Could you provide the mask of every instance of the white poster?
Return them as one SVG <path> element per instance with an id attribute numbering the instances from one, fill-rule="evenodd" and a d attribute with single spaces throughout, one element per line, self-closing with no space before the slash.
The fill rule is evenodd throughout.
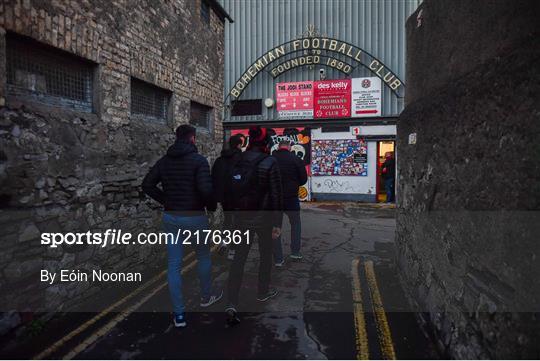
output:
<path id="1" fill-rule="evenodd" d="M 365 78 L 352 78 L 352 85 L 351 110 L 351 117 L 372 117 L 381 116 L 381 102 L 382 94 L 381 79 L 377 77 L 367 77 Z"/>

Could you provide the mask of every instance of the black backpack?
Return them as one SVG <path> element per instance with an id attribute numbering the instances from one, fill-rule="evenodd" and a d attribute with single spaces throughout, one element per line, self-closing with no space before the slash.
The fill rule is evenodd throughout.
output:
<path id="1" fill-rule="evenodd" d="M 232 210 L 259 210 L 260 204 L 261 193 L 259 189 L 258 174 L 258 166 L 260 162 L 267 158 L 268 154 L 260 154 L 255 159 L 251 160 L 246 159 L 245 154 L 242 154 L 238 160 L 232 166 L 229 171 L 225 185 L 225 196 L 228 207 Z"/>

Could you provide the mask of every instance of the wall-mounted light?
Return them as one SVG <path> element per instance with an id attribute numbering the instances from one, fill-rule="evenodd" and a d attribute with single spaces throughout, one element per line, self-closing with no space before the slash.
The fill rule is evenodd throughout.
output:
<path id="1" fill-rule="evenodd" d="M 264 105 L 268 108 L 272 108 L 274 104 L 274 102 L 272 98 L 266 98 L 264 101 Z"/>

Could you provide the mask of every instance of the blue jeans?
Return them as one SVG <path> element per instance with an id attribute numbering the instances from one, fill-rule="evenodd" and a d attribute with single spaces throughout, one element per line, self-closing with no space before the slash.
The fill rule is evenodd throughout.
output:
<path id="1" fill-rule="evenodd" d="M 395 178 L 393 177 L 391 178 L 389 178 L 385 179 L 385 188 L 387 196 L 386 202 L 394 202 L 395 200 Z"/>
<path id="2" fill-rule="evenodd" d="M 284 212 L 287 216 L 291 225 L 291 252 L 296 253 L 300 252 L 301 246 L 301 229 L 300 206 L 300 202 L 298 198 L 292 198 L 283 200 Z M 283 261 L 282 239 L 280 235 L 274 242 L 274 261 L 277 263 Z"/>
<path id="3" fill-rule="evenodd" d="M 174 313 L 179 314 L 184 312 L 185 310 L 182 292 L 182 280 L 181 273 L 184 250 L 183 240 L 185 238 L 181 235 L 178 240 L 177 244 L 167 244 L 168 262 L 168 271 L 167 271 L 169 291 Z M 163 213 L 163 226 L 164 232 L 172 233 L 175 238 L 179 229 L 184 230 L 190 230 L 193 232 L 198 230 L 209 229 L 208 219 L 206 215 L 200 216 L 179 216 Z M 211 290 L 211 268 L 210 245 L 206 244 L 196 245 L 195 240 L 192 235 L 191 241 L 195 248 L 197 263 L 198 276 L 200 281 L 201 297 L 206 297 L 210 296 Z"/>

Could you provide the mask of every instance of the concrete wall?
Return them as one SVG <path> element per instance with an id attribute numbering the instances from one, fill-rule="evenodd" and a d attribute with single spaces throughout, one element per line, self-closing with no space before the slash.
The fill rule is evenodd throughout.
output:
<path id="1" fill-rule="evenodd" d="M 209 25 L 201 19 L 199 1 L 179 0 L 165 2 L 145 1 L 34 1 L 3 1 L 0 5 L 0 159 L 0 244 L 0 311 L 66 310 L 107 284 L 72 283 L 49 286 L 39 282 L 39 269 L 103 269 L 109 271 L 137 271 L 150 265 L 160 269 L 166 267 L 160 260 L 164 253 L 163 247 L 63 247 L 52 249 L 39 245 L 40 232 L 98 231 L 112 228 L 135 232 L 157 230 L 159 215 L 157 204 L 143 195 L 139 184 L 149 168 L 173 141 L 173 129 L 180 124 L 189 122 L 190 99 L 213 107 L 214 125 L 210 132 L 199 134 L 199 150 L 213 161 L 221 148 L 222 131 L 224 24 L 212 9 Z M 80 113 L 10 97 L 5 88 L 5 31 L 20 34 L 94 62 L 97 67 L 97 106 L 92 113 Z M 130 80 L 132 76 L 172 91 L 172 116 L 168 123 L 149 122 L 130 116 Z M 16 324 L 18 319 L 15 313 L 10 313 L 8 323 Z"/>
<path id="2" fill-rule="evenodd" d="M 397 132 L 398 168 L 397 257 L 404 281 L 416 306 L 415 311 L 423 311 L 441 347 L 451 358 L 538 358 L 540 354 L 539 325 L 540 297 L 539 262 L 540 154 L 540 49 L 538 38 L 540 11 L 537 1 L 498 1 L 490 2 L 426 0 L 407 22 L 407 80 L 406 107 L 399 119 Z M 408 144 L 411 133 L 417 133 L 417 144 Z"/>

